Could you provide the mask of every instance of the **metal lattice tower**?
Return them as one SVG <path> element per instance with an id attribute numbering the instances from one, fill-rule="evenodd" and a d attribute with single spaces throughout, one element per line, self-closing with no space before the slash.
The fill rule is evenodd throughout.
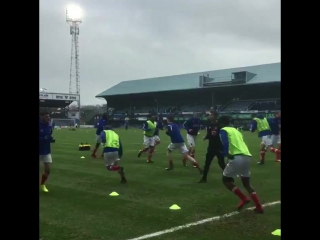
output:
<path id="1" fill-rule="evenodd" d="M 71 55 L 70 72 L 69 93 L 78 94 L 79 94 L 79 97 L 78 106 L 80 109 L 80 76 L 79 55 L 79 26 L 82 22 L 82 19 L 79 17 L 74 17 L 69 15 L 68 12 L 68 8 L 66 11 L 66 21 L 70 26 L 70 35 L 72 36 L 71 49 Z"/>

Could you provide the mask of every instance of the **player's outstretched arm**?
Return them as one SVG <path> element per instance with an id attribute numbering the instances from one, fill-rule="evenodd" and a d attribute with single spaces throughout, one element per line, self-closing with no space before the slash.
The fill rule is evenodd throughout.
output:
<path id="1" fill-rule="evenodd" d="M 102 131 L 100 135 L 101 139 L 101 141 L 102 143 L 106 143 L 106 135 L 104 131 Z"/>
<path id="2" fill-rule="evenodd" d="M 223 153 L 224 157 L 227 157 L 229 152 L 229 142 L 227 132 L 223 130 L 220 130 L 220 138 L 222 143 L 223 149 Z"/>
<path id="3" fill-rule="evenodd" d="M 55 143 L 55 139 L 52 135 L 52 130 L 53 132 L 52 126 L 51 129 L 49 137 L 51 143 Z"/>
<path id="4" fill-rule="evenodd" d="M 252 120 L 250 127 L 250 131 L 253 133 L 256 131 L 257 127 L 257 122 L 254 120 Z"/>
<path id="5" fill-rule="evenodd" d="M 118 153 L 119 151 L 119 158 L 121 158 L 123 154 L 123 148 L 121 140 L 119 138 L 119 146 L 120 144 L 119 149 Z"/>
<path id="6" fill-rule="evenodd" d="M 172 130 L 172 127 L 169 125 L 168 124 L 166 133 L 169 137 Z"/>

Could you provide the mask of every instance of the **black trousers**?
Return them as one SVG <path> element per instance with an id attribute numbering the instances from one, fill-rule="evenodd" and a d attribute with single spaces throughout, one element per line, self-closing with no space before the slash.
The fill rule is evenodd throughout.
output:
<path id="1" fill-rule="evenodd" d="M 213 162 L 214 157 L 217 157 L 219 166 L 222 170 L 223 171 L 226 165 L 225 162 L 224 157 L 221 151 L 216 150 L 209 147 L 208 148 L 207 150 L 205 164 L 203 172 L 203 178 L 206 179 L 207 179 L 207 177 L 212 160 Z"/>

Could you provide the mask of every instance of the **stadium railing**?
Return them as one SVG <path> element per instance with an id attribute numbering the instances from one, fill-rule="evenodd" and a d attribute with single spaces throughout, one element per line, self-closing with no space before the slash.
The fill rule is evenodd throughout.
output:
<path id="1" fill-rule="evenodd" d="M 267 110 L 278 110 L 280 106 L 281 105 L 277 104 L 277 101 L 270 101 L 266 100 L 268 101 L 258 101 L 254 103 L 255 104 L 250 107 L 250 110 L 256 110 L 260 111 Z"/>
<path id="2" fill-rule="evenodd" d="M 224 106 L 222 110 L 225 111 L 242 111 L 249 110 L 250 106 L 250 105 L 254 104 L 254 102 L 249 100 L 250 101 L 246 101 L 246 100 L 244 101 L 233 101 L 228 104 Z"/>

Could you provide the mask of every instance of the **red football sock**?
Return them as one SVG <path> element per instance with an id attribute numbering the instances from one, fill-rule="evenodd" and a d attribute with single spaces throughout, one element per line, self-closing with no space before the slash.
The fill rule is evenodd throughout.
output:
<path id="1" fill-rule="evenodd" d="M 257 207 L 261 207 L 261 205 L 256 193 L 257 192 L 254 192 L 250 194 L 250 195 L 256 206 Z"/>
<path id="2" fill-rule="evenodd" d="M 41 181 L 41 185 L 43 185 L 46 181 L 48 177 L 48 175 L 44 173 L 42 175 Z"/>
<path id="3" fill-rule="evenodd" d="M 263 162 L 265 161 L 265 157 L 266 151 L 262 150 L 260 153 L 260 161 Z"/>
<path id="4" fill-rule="evenodd" d="M 109 166 L 107 167 L 109 171 L 118 171 L 119 170 L 119 166 L 117 165 L 115 166 Z"/>
<path id="5" fill-rule="evenodd" d="M 279 149 L 274 148 L 270 148 L 270 151 L 276 154 L 276 160 L 280 160 L 281 158 L 281 150 Z"/>
<path id="6" fill-rule="evenodd" d="M 231 190 L 242 200 L 246 200 L 247 197 L 243 194 L 241 190 L 236 187 Z"/>

